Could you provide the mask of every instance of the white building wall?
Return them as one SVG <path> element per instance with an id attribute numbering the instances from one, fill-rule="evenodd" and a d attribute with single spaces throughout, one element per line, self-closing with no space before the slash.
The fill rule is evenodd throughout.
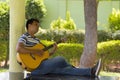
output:
<path id="1" fill-rule="evenodd" d="M 58 17 L 62 17 L 60 18 L 65 19 L 66 9 L 66 8 L 71 12 L 71 16 L 75 23 L 77 28 L 82 29 L 86 28 L 85 27 L 84 16 L 84 5 L 83 0 L 68 0 L 68 3 L 67 5 L 66 2 L 67 0 L 44 0 L 45 6 L 46 4 L 47 12 L 47 16 L 44 18 L 42 23 L 41 23 L 43 28 L 50 28 L 50 24 L 54 19 L 55 21 Z M 111 12 L 112 12 L 112 8 L 120 9 L 120 2 L 119 0 L 117 1 L 108 1 L 104 0 L 106 1 L 100 1 L 98 7 L 98 29 L 106 29 L 105 26 L 107 26 L 108 21 L 108 17 Z"/>

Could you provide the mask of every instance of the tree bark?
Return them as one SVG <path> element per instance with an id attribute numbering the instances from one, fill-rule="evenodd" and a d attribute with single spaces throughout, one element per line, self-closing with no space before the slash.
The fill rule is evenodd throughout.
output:
<path id="1" fill-rule="evenodd" d="M 84 48 L 80 61 L 80 67 L 84 68 L 91 67 L 93 66 L 96 58 L 97 48 L 97 5 L 96 0 L 84 0 L 84 7 L 85 21 L 85 37 Z"/>

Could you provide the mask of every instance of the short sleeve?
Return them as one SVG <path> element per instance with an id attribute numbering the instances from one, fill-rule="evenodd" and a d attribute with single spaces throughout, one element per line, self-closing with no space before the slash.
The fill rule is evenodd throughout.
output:
<path id="1" fill-rule="evenodd" d="M 26 37 L 22 36 L 21 36 L 18 41 L 18 42 L 22 42 L 22 43 L 26 44 Z"/>

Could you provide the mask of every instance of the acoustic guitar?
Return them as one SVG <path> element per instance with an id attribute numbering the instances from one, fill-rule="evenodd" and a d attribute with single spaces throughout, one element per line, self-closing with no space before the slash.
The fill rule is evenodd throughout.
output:
<path id="1" fill-rule="evenodd" d="M 17 61 L 22 67 L 24 69 L 31 72 L 32 71 L 38 67 L 42 61 L 49 58 L 49 54 L 48 49 L 52 48 L 54 45 L 53 44 L 49 46 L 46 47 L 42 44 L 36 44 L 35 46 L 31 47 L 26 47 L 29 49 L 39 49 L 44 51 L 43 55 L 42 56 L 36 55 L 38 54 L 26 53 L 17 53 Z M 56 42 L 57 44 L 62 42 L 66 39 L 61 39 L 60 41 Z"/>

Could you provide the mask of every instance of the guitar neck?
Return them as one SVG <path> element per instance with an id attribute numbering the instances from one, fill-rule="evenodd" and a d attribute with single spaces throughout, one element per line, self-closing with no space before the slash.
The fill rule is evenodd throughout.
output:
<path id="1" fill-rule="evenodd" d="M 54 44 L 53 44 L 51 45 L 50 45 L 46 47 L 43 49 L 41 50 L 46 51 L 54 46 Z M 61 40 L 55 43 L 57 43 L 58 44 L 62 42 Z"/>

